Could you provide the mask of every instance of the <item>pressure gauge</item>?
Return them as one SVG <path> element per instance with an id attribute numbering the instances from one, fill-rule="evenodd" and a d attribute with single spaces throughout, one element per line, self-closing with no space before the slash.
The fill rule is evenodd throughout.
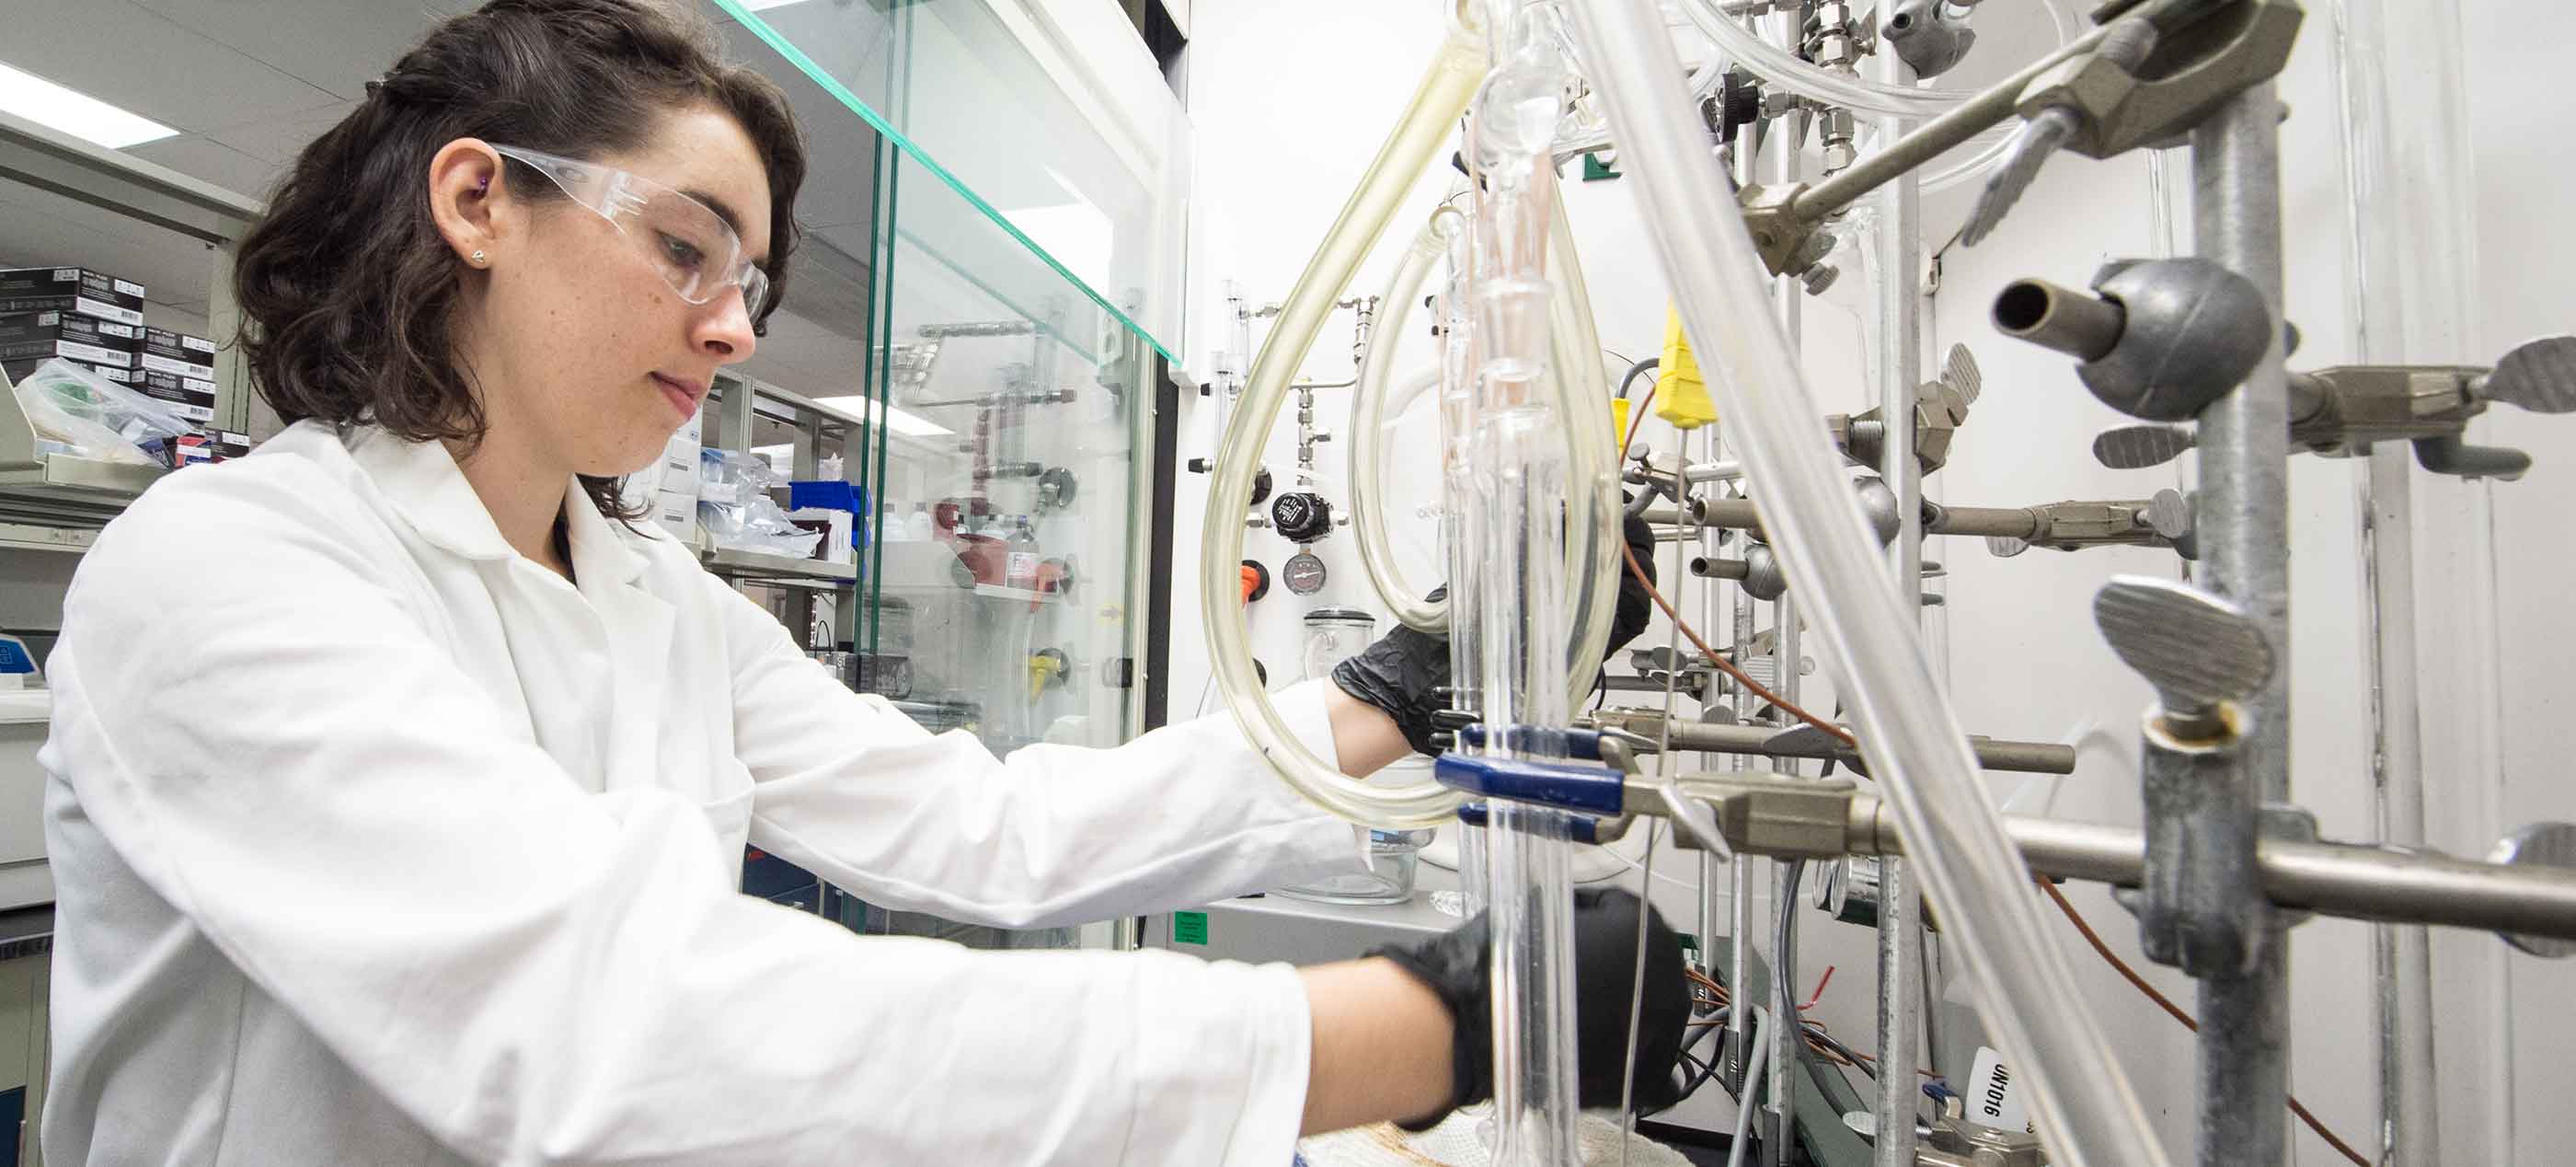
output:
<path id="1" fill-rule="evenodd" d="M 1327 579 L 1327 569 L 1322 560 L 1309 552 L 1299 552 L 1283 564 L 1282 576 L 1289 590 L 1297 595 L 1311 595 L 1321 590 Z"/>

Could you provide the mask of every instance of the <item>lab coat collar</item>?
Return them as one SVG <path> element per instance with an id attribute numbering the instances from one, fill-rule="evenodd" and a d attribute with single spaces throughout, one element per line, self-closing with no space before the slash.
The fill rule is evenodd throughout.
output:
<path id="1" fill-rule="evenodd" d="M 375 427 L 357 427 L 346 440 L 351 455 L 416 531 L 433 544 L 452 553 L 477 561 L 504 561 L 516 555 L 442 442 L 412 442 Z M 567 480 L 564 510 L 576 581 L 623 585 L 635 583 L 646 567 L 646 560 L 627 544 L 628 534 L 604 518 L 576 478 Z"/>
<path id="2" fill-rule="evenodd" d="M 632 585 L 642 576 L 648 561 L 629 544 L 631 539 L 652 537 L 603 516 L 577 477 L 569 482 L 563 510 L 575 579 L 582 583 Z"/>

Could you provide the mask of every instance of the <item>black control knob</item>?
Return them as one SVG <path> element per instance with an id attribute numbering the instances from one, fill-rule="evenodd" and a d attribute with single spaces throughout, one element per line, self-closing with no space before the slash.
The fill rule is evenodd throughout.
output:
<path id="1" fill-rule="evenodd" d="M 1310 492 L 1290 492 L 1280 496 L 1273 502 L 1271 511 L 1274 528 L 1281 536 L 1293 542 L 1302 544 L 1315 542 L 1329 534 L 1332 528 L 1330 505 L 1321 495 Z"/>
<path id="2" fill-rule="evenodd" d="M 1265 467 L 1257 470 L 1249 505 L 1259 506 L 1269 498 L 1274 486 L 1271 474 Z"/>

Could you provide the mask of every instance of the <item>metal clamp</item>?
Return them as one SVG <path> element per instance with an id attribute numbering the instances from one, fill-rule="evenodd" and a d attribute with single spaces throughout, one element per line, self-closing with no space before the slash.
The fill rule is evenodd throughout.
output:
<path id="1" fill-rule="evenodd" d="M 2145 500 L 2064 501 L 2026 508 L 1984 508 L 1950 507 L 1927 503 L 1926 534 L 1983 536 L 1992 554 L 2009 559 L 2035 546 L 2070 552 L 2090 547 L 2113 546 L 2169 547 L 2189 558 L 2197 557 L 2190 500 L 2176 491 L 2164 490 Z"/>
<path id="2" fill-rule="evenodd" d="M 1981 392 L 1982 374 L 1973 356 L 1964 345 L 1954 344 L 1947 354 L 1940 379 L 1922 384 L 1914 410 L 1915 455 L 1922 474 L 1928 475 L 1944 467 L 1954 437 Z M 1831 415 L 1826 418 L 1828 428 L 1847 460 L 1872 468 L 1882 465 L 1882 444 L 1887 429 L 1881 406 L 1856 415 Z"/>
<path id="3" fill-rule="evenodd" d="M 2262 690 L 2274 671 L 2274 652 L 2259 623 L 2235 604 L 2173 581 L 2120 576 L 2096 595 L 2095 623 L 2117 654 L 2155 687 L 2161 704 L 2145 718 L 2143 780 L 2145 859 L 2140 891 L 2133 901 L 2146 955 L 2199 977 L 2243 975 L 2260 960 L 2271 907 L 2259 893 L 2258 844 L 2264 824 L 2243 747 L 2248 714 L 2240 703 Z"/>
<path id="4" fill-rule="evenodd" d="M 1503 799 L 1616 818 L 1624 813 L 1624 775 L 1619 769 L 1603 766 L 1454 751 L 1441 755 L 1434 765 L 1435 779 L 1445 786 L 1490 799 Z M 1552 742 L 1578 743 L 1596 759 L 1601 755 L 1598 733 L 1516 726 L 1505 739 L 1520 738 L 1523 744 L 1544 737 Z M 1458 730 L 1460 741 L 1471 749 L 1481 749 L 1488 738 L 1482 725 Z"/>
<path id="5" fill-rule="evenodd" d="M 2496 401 L 2537 413 L 2576 412 L 2576 336 L 2552 336 L 2528 342 L 2507 353 L 2494 367 L 2371 365 L 2338 366 L 2289 375 L 2291 444 L 2327 456 L 2356 456 L 2380 440 L 2413 442 L 2419 462 L 2435 473 L 2514 478 L 2529 467 L 2529 458 L 2516 450 L 2468 446 L 2462 441 L 2468 422 Z M 2102 432 L 2094 441 L 2095 458 L 2111 468 L 2141 468 L 2167 462 L 2195 445 L 2190 430 L 2163 426 L 2123 426 Z"/>

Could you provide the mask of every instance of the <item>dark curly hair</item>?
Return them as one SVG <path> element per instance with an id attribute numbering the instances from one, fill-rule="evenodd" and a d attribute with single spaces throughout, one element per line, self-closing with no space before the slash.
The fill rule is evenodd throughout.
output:
<path id="1" fill-rule="evenodd" d="M 638 146 L 665 112 L 703 103 L 727 112 L 741 125 L 764 162 L 773 203 L 766 303 L 750 306 L 757 334 L 778 302 L 798 233 L 791 209 L 807 168 L 804 144 L 783 92 L 756 72 L 722 62 L 713 32 L 703 19 L 658 0 L 493 0 L 476 11 L 444 21 L 396 63 L 355 111 L 303 149 L 272 195 L 266 216 L 244 236 L 234 263 L 235 292 L 244 323 L 238 339 L 257 393 L 289 424 L 310 417 L 341 425 L 370 422 L 409 440 L 479 440 L 487 423 L 470 379 L 455 361 L 453 314 L 464 270 L 432 219 L 425 177 L 438 149 L 468 136 L 587 160 Z M 583 476 L 583 486 L 604 513 L 627 519 L 642 513 L 619 498 L 615 479 Z M 531 197 L 564 197 L 550 182 L 527 182 L 519 188 Z"/>

